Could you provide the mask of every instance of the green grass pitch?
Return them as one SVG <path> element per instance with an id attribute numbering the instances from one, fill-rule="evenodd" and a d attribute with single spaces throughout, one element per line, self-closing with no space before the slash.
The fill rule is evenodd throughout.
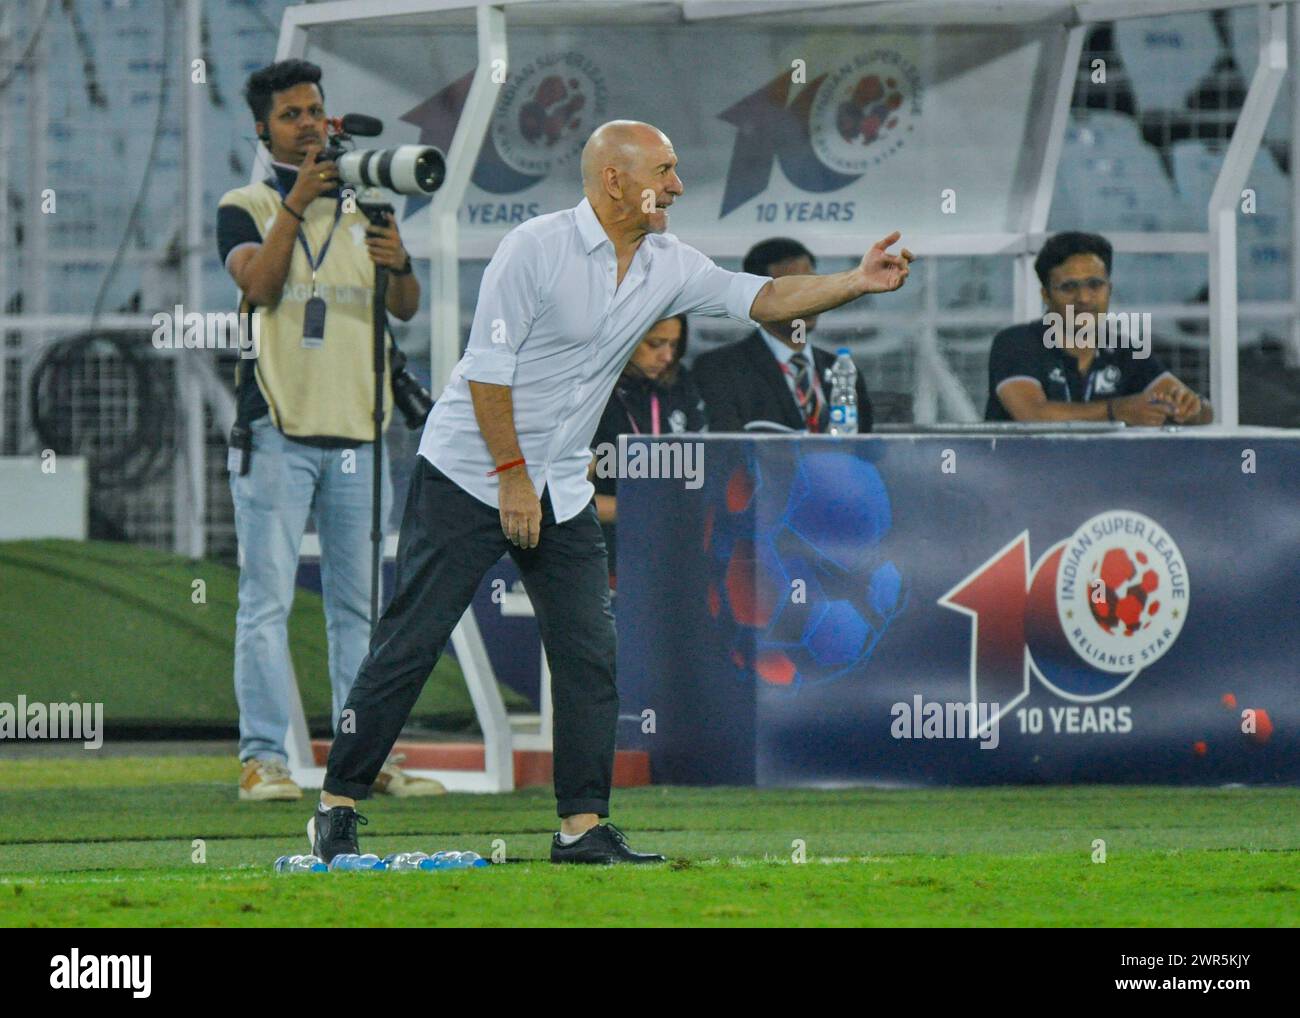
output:
<path id="1" fill-rule="evenodd" d="M 555 822 L 549 790 L 363 803 L 362 850 L 470 848 L 488 857 L 499 838 L 511 864 L 462 872 L 274 875 L 275 856 L 306 851 L 304 827 L 314 795 L 297 804 L 239 803 L 234 759 L 201 757 L 0 760 L 0 926 L 693 925 L 718 926 L 1283 926 L 1300 924 L 1300 788 L 1049 787 L 933 790 L 780 790 L 652 788 L 615 791 L 614 816 L 639 848 L 662 851 L 673 861 L 654 868 L 552 867 L 545 859 Z M 1105 841 L 1105 862 L 1094 862 L 1096 840 Z M 195 839 L 202 839 L 205 862 L 195 862 Z M 797 841 L 806 861 L 794 862 Z"/>

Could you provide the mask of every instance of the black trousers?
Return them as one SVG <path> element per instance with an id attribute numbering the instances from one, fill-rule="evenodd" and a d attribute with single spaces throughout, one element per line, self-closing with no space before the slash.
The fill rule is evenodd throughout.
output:
<path id="1" fill-rule="evenodd" d="M 609 595 L 606 550 L 593 503 L 572 519 L 557 525 L 548 491 L 543 493 L 540 544 L 529 550 L 512 545 L 502 532 L 498 510 L 471 496 L 421 456 L 417 456 L 400 528 L 394 596 L 381 617 L 346 704 L 354 713 L 334 740 L 328 760 L 324 791 L 356 799 L 365 798 L 441 653 L 488 569 L 507 551 L 515 561 L 535 611 L 552 676 L 554 772 L 558 816 L 585 813 L 608 816 L 618 710 L 615 676 L 616 639 Z"/>

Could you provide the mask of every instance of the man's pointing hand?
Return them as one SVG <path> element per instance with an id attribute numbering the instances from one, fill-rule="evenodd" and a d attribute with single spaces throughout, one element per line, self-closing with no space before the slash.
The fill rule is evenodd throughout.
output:
<path id="1" fill-rule="evenodd" d="M 877 242 L 864 256 L 858 268 L 867 294 L 894 291 L 903 285 L 909 273 L 909 264 L 915 256 L 907 249 L 902 247 L 900 255 L 888 253 L 887 249 L 901 238 L 900 231 L 895 231 L 888 236 Z"/>

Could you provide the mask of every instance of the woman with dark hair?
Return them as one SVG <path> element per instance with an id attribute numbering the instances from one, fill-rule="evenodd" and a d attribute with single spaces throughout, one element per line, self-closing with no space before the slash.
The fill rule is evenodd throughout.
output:
<path id="1" fill-rule="evenodd" d="M 606 406 L 592 444 L 594 455 L 590 475 L 596 491 L 595 503 L 607 546 L 611 588 L 615 586 L 616 549 L 615 540 L 617 478 L 597 469 L 599 462 L 617 463 L 618 436 L 622 434 L 658 435 L 707 431 L 705 407 L 687 369 L 680 364 L 688 343 L 688 317 L 683 314 L 656 322 L 645 335 L 625 367 Z"/>

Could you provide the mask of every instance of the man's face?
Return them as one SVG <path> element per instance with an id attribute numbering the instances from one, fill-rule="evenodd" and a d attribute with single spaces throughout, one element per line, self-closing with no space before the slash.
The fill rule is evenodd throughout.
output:
<path id="1" fill-rule="evenodd" d="M 809 275 L 815 271 L 812 260 L 805 254 L 769 264 L 766 274 L 774 278 L 790 275 Z M 763 323 L 769 332 L 790 342 L 794 334 L 794 322 L 784 323 Z M 805 337 L 813 331 L 817 322 L 817 315 L 810 315 L 803 318 Z"/>
<path id="2" fill-rule="evenodd" d="M 646 334 L 634 352 L 632 359 L 633 364 L 646 376 L 653 379 L 659 378 L 671 365 L 675 359 L 681 338 L 682 328 L 680 321 L 675 318 L 658 321 Z"/>
<path id="3" fill-rule="evenodd" d="M 322 149 L 327 144 L 326 117 L 321 91 L 315 83 L 303 82 L 284 90 L 273 93 L 271 109 L 265 122 L 259 122 L 270 134 L 270 151 L 275 160 L 294 165 L 300 165 L 311 148 Z"/>
<path id="4" fill-rule="evenodd" d="M 657 140 L 638 149 L 636 160 L 624 175 L 624 202 L 630 206 L 629 211 L 648 232 L 658 234 L 666 231 L 668 224 L 668 208 L 684 191 L 684 185 L 675 172 L 677 158 L 670 142 L 660 136 Z M 645 211 L 653 194 L 653 204 L 649 212 Z"/>
<path id="5" fill-rule="evenodd" d="M 1050 312 L 1065 316 L 1067 305 L 1073 305 L 1076 323 L 1081 317 L 1105 314 L 1108 308 L 1111 289 L 1104 263 L 1096 254 L 1082 253 L 1073 255 L 1049 271 L 1049 287 L 1041 292 Z M 1095 330 L 1097 324 L 1094 317 L 1092 325 Z"/>

